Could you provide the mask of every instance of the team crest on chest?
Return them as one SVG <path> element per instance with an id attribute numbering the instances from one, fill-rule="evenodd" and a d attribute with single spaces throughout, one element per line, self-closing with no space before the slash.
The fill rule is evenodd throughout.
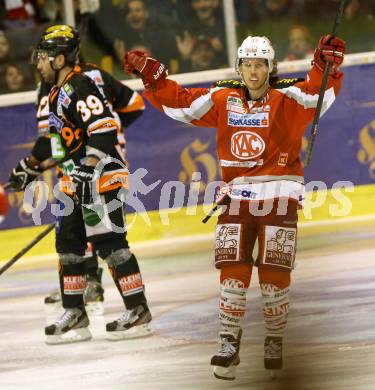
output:
<path id="1" fill-rule="evenodd" d="M 234 156 L 240 159 L 249 159 L 258 157 L 264 152 L 265 148 L 265 142 L 260 135 L 250 131 L 240 131 L 233 134 L 231 140 L 231 151 Z"/>

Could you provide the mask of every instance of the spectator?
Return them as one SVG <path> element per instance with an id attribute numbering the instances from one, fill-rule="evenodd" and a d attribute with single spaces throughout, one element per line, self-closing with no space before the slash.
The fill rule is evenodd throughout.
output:
<path id="1" fill-rule="evenodd" d="M 43 2 L 39 5 L 40 21 L 43 25 L 43 23 L 51 24 L 59 22 L 62 22 L 64 17 L 64 5 L 62 0 L 43 0 Z"/>
<path id="2" fill-rule="evenodd" d="M 4 31 L 0 31 L 0 64 L 1 64 L 5 62 L 9 59 L 10 51 L 10 44 L 9 40 Z"/>
<path id="3" fill-rule="evenodd" d="M 9 29 L 13 28 L 32 27 L 36 25 L 36 11 L 37 5 L 35 0 L 4 0 L 5 10 L 5 15 L 4 26 Z"/>
<path id="4" fill-rule="evenodd" d="M 32 78 L 32 74 L 30 66 L 28 63 L 8 63 L 4 68 L 2 80 L 2 84 L 5 86 L 2 89 L 2 93 L 9 93 L 25 91 L 33 89 L 34 85 Z"/>
<path id="5" fill-rule="evenodd" d="M 218 68 L 220 66 L 220 62 L 218 59 L 217 53 L 212 45 L 210 40 L 203 36 L 199 36 L 192 47 L 189 59 L 185 61 L 181 64 L 180 72 L 189 72 L 200 71 Z"/>
<path id="6" fill-rule="evenodd" d="M 290 61 L 294 60 L 305 59 L 312 59 L 314 51 L 312 47 L 312 36 L 310 30 L 306 26 L 302 25 L 295 25 L 290 28 L 288 38 L 289 43 L 288 46 L 288 52 L 284 60 Z"/>
<path id="7" fill-rule="evenodd" d="M 265 0 L 264 3 L 265 12 L 265 16 L 269 18 L 278 19 L 286 17 L 288 18 L 293 14 L 295 9 L 294 7 L 293 0 Z"/>
<path id="8" fill-rule="evenodd" d="M 228 65 L 227 61 L 226 42 L 224 21 L 222 11 L 219 6 L 219 0 L 191 0 L 191 6 L 194 13 L 193 19 L 184 26 L 185 30 L 176 37 L 177 46 L 182 60 L 185 61 L 190 57 L 192 49 L 198 36 L 205 36 L 210 42 L 216 53 L 221 65 Z"/>
<path id="9" fill-rule="evenodd" d="M 120 64 L 127 49 L 141 44 L 150 48 L 151 52 L 162 59 L 169 64 L 172 59 L 177 57 L 177 49 L 173 37 L 173 31 L 162 29 L 158 23 L 153 23 L 150 19 L 150 12 L 144 0 L 128 0 L 125 11 L 125 24 L 122 28 L 122 32 L 118 34 L 113 43 L 115 52 Z"/>

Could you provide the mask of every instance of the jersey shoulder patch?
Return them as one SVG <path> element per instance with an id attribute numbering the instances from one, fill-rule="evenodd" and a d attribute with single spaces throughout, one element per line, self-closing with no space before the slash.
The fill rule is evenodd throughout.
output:
<path id="1" fill-rule="evenodd" d="M 246 87 L 244 83 L 240 81 L 236 80 L 222 80 L 214 83 L 213 86 L 214 87 L 226 88 L 237 89 L 245 88 Z"/>
<path id="2" fill-rule="evenodd" d="M 298 82 L 302 82 L 306 80 L 302 78 L 286 78 L 284 79 L 280 79 L 275 82 L 272 86 L 272 88 L 276 89 L 280 89 L 289 87 L 297 83 Z"/>

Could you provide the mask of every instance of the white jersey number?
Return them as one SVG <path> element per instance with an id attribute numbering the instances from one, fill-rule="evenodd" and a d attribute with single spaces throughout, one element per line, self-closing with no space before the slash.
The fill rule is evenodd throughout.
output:
<path id="1" fill-rule="evenodd" d="M 37 118 L 39 118 L 44 117 L 49 115 L 49 111 L 48 96 L 43 96 L 40 101 L 39 104 L 37 114 Z"/>
<path id="2" fill-rule="evenodd" d="M 80 100 L 78 101 L 76 105 L 77 111 L 81 113 L 82 119 L 85 122 L 90 118 L 92 114 L 95 115 L 99 115 L 103 113 L 104 111 L 103 105 L 99 98 L 93 95 L 89 95 L 86 99 L 86 101 Z"/>

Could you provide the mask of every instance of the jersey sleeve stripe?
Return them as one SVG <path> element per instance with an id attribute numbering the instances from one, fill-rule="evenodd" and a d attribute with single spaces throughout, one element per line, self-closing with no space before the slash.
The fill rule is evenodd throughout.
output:
<path id="1" fill-rule="evenodd" d="M 119 109 L 116 109 L 117 112 L 124 113 L 137 111 L 146 109 L 145 108 L 145 105 L 143 100 L 141 96 L 136 92 L 134 92 L 127 106 L 124 107 Z"/>
<path id="2" fill-rule="evenodd" d="M 303 91 L 299 88 L 295 86 L 291 86 L 291 87 L 279 89 L 276 91 L 283 93 L 288 97 L 296 101 L 300 105 L 304 107 L 305 109 L 316 108 L 319 96 L 318 94 L 309 94 Z M 334 88 L 332 87 L 325 91 L 321 113 L 321 117 L 325 113 L 335 100 L 335 95 Z"/>
<path id="3" fill-rule="evenodd" d="M 189 107 L 183 108 L 173 108 L 162 105 L 163 110 L 165 114 L 173 119 L 186 123 L 191 123 L 192 121 L 201 119 L 213 107 L 214 103 L 212 100 L 212 94 L 222 88 L 212 88 L 208 93 L 201 96 L 193 100 Z"/>
<path id="4" fill-rule="evenodd" d="M 92 123 L 88 126 L 88 131 L 90 134 L 95 133 L 104 133 L 118 130 L 118 125 L 116 121 L 112 118 L 106 117 L 108 118 L 101 118 L 96 121 Z"/>

